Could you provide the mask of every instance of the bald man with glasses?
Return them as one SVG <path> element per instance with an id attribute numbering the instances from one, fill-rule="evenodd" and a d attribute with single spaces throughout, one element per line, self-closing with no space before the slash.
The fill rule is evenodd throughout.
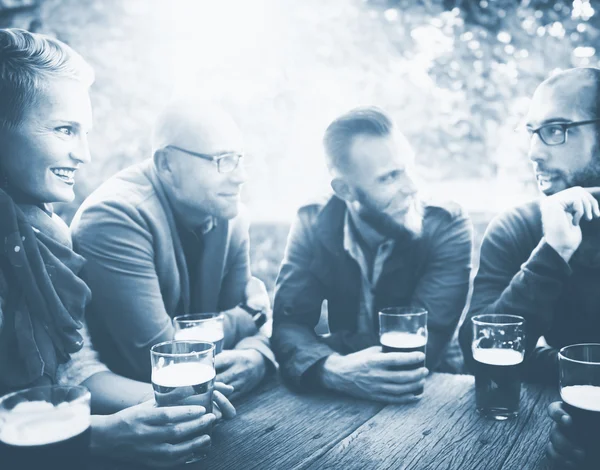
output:
<path id="1" fill-rule="evenodd" d="M 475 315 L 489 313 L 515 314 L 526 319 L 526 352 L 523 370 L 524 379 L 545 382 L 556 388 L 558 384 L 558 350 L 567 345 L 579 343 L 600 343 L 600 209 L 597 199 L 600 195 L 600 146 L 599 115 L 600 68 L 577 68 L 564 71 L 544 81 L 534 92 L 527 118 L 527 128 L 530 134 L 529 156 L 539 188 L 543 194 L 540 199 L 518 207 L 497 217 L 490 223 L 481 246 L 480 265 L 474 283 L 473 294 L 468 315 L 460 330 L 460 341 L 467 365 L 473 366 L 471 318 Z M 566 468 L 577 468 L 581 453 L 562 431 L 569 422 L 560 404 L 556 403 L 549 410 L 556 423 L 547 454 Z"/>
<path id="2" fill-rule="evenodd" d="M 139 380 L 150 381 L 150 349 L 153 344 L 174 339 L 175 333 L 172 318 L 183 314 L 223 312 L 224 317 L 224 350 L 216 356 L 217 379 L 234 386 L 236 395 L 252 390 L 276 364 L 268 338 L 258 332 L 257 312 L 270 311 L 270 301 L 263 283 L 251 275 L 249 265 L 249 223 L 240 209 L 240 191 L 247 177 L 244 165 L 242 136 L 233 119 L 220 108 L 204 103 L 175 102 L 162 112 L 156 124 L 152 141 L 153 157 L 123 170 L 108 180 L 86 199 L 75 216 L 71 226 L 76 249 L 88 260 L 82 275 L 92 290 L 93 299 L 87 314 L 92 339 L 104 362 L 116 373 Z"/>

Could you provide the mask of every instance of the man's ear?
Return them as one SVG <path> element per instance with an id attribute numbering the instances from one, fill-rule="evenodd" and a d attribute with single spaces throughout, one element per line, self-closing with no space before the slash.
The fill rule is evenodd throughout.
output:
<path id="1" fill-rule="evenodd" d="M 333 190 L 337 197 L 348 202 L 352 202 L 354 199 L 353 191 L 346 182 L 342 179 L 337 177 L 331 180 L 331 186 Z"/>
<path id="2" fill-rule="evenodd" d="M 160 149 L 155 151 L 154 156 L 154 162 L 156 167 L 159 172 L 164 173 L 170 174 L 172 172 L 169 160 L 167 155 L 167 151 L 164 149 Z"/>

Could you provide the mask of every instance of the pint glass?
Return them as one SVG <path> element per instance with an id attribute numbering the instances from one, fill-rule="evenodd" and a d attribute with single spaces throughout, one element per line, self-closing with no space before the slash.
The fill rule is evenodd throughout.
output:
<path id="1" fill-rule="evenodd" d="M 155 394 L 155 400 L 158 406 L 171 406 L 184 404 L 189 405 L 199 405 L 204 407 L 208 413 L 212 413 L 212 394 L 214 386 L 215 371 L 214 364 L 214 343 L 195 341 L 167 341 L 153 346 L 151 350 L 152 372 L 151 379 Z"/>
<path id="2" fill-rule="evenodd" d="M 518 416 L 521 390 L 521 365 L 523 361 L 525 352 L 525 321 L 521 316 L 492 314 L 493 315 L 477 315 L 472 318 L 473 330 L 472 354 L 475 362 L 476 402 L 477 410 L 483 417 L 499 420 L 504 420 Z"/>
<path id="3" fill-rule="evenodd" d="M 91 432 L 90 405 L 90 392 L 83 386 L 40 386 L 12 393 L 0 398 L 0 467 L 30 470 L 38 470 L 42 468 L 54 468 L 78 470 L 87 468 L 88 464 Z"/>
<path id="4" fill-rule="evenodd" d="M 212 398 L 216 373 L 214 365 L 215 347 L 212 342 L 188 341 L 169 341 L 153 345 L 151 352 L 152 372 L 151 379 L 157 406 L 196 405 L 203 406 L 207 413 L 212 413 Z M 186 463 L 192 463 L 203 458 L 206 453 L 196 454 Z"/>
<path id="5" fill-rule="evenodd" d="M 426 353 L 427 335 L 427 312 L 425 309 L 413 307 L 390 307 L 382 309 L 379 313 L 380 343 L 384 352 L 413 352 L 417 351 Z M 395 370 L 413 370 L 425 367 L 425 361 L 414 365 L 395 367 Z M 416 395 L 423 393 L 423 388 L 415 392 Z"/>
<path id="6" fill-rule="evenodd" d="M 597 469 L 600 464 L 600 344 L 577 344 L 562 348 L 558 353 L 559 365 L 559 373 L 560 393 L 566 410 L 572 418 L 574 438 L 574 442 L 584 450 L 586 462 L 584 468 L 588 470 Z"/>
<path id="7" fill-rule="evenodd" d="M 212 342 L 215 346 L 215 354 L 219 354 L 223 350 L 224 334 L 224 318 L 223 314 L 212 314 L 191 314 L 174 317 L 173 321 L 175 332 L 174 340 L 187 340 Z"/>

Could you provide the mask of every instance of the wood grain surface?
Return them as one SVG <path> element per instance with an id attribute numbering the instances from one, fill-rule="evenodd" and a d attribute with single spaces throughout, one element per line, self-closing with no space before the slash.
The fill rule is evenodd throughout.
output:
<path id="1" fill-rule="evenodd" d="M 488 420 L 479 416 L 475 409 L 474 377 L 465 375 L 433 374 L 427 381 L 424 395 L 418 403 L 401 406 L 388 406 L 326 393 L 303 395 L 292 392 L 276 379 L 264 385 L 251 395 L 236 403 L 238 415 L 235 419 L 219 423 L 213 431 L 213 444 L 208 456 L 200 462 L 182 467 L 188 470 L 280 469 L 284 470 L 369 469 L 420 470 L 551 470 L 543 454 L 551 425 L 546 410 L 548 404 L 559 397 L 555 389 L 523 384 L 520 413 L 516 419 L 502 422 Z M 134 469 L 130 466 L 95 462 L 93 470 L 115 470 Z"/>

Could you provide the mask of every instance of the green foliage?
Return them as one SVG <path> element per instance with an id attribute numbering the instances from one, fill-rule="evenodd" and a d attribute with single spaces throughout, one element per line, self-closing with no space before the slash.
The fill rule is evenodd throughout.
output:
<path id="1" fill-rule="evenodd" d="M 436 129 L 427 133 L 429 141 L 421 144 L 431 148 L 432 163 L 451 162 L 451 175 L 465 168 L 459 162 L 469 165 L 479 177 L 490 177 L 506 171 L 521 176 L 524 182 L 531 179 L 524 157 L 525 144 L 511 137 L 512 130 L 520 124 L 527 109 L 528 99 L 537 85 L 555 71 L 576 66 L 598 66 L 597 48 L 600 30 L 600 11 L 595 11 L 590 1 L 534 0 L 437 0 L 419 1 L 397 0 L 370 0 L 369 4 L 378 12 L 381 22 L 397 45 L 398 54 L 415 64 L 426 62 L 426 71 L 437 87 L 447 93 L 439 93 L 445 102 L 438 106 L 441 112 L 432 125 Z"/>

